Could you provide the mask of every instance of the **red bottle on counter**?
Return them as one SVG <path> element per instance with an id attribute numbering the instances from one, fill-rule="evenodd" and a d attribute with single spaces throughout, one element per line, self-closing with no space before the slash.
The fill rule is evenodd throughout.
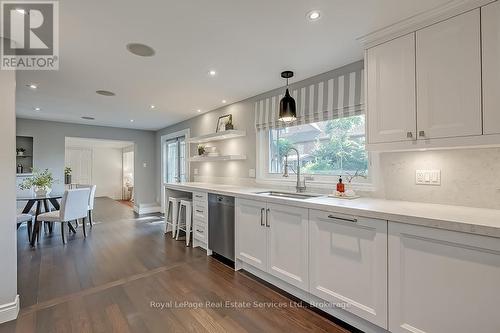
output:
<path id="1" fill-rule="evenodd" d="M 339 180 L 336 186 L 336 190 L 341 193 L 344 193 L 345 191 L 345 185 L 344 185 L 341 177 L 340 175 Z"/>

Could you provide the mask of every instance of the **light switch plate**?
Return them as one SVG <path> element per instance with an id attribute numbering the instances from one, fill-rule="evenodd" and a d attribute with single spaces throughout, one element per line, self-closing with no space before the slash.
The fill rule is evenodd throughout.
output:
<path id="1" fill-rule="evenodd" d="M 433 185 L 437 186 L 441 185 L 441 170 L 416 170 L 415 177 L 415 183 L 418 185 Z"/>

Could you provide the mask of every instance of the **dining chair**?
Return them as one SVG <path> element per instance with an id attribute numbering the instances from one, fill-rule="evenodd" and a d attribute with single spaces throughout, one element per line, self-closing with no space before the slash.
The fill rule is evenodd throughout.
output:
<path id="1" fill-rule="evenodd" d="M 47 222 L 61 222 L 61 232 L 63 244 L 66 244 L 64 230 L 64 224 L 75 220 L 82 219 L 83 231 L 84 237 L 86 237 L 85 219 L 88 214 L 88 204 L 90 189 L 88 188 L 82 188 L 78 189 L 66 190 L 61 201 L 60 210 L 43 213 L 38 215 L 36 223 Z"/>
<path id="2" fill-rule="evenodd" d="M 96 189 L 96 185 L 77 185 L 77 188 L 88 188 L 90 189 L 88 205 L 88 217 L 90 225 L 91 229 L 93 225 L 93 213 L 95 198 Z"/>
<path id="3" fill-rule="evenodd" d="M 34 218 L 34 216 L 30 214 L 18 213 L 16 222 L 17 224 L 17 230 L 22 224 L 23 223 L 27 223 L 27 227 L 28 239 L 29 243 L 31 241 L 32 233 L 32 225 Z"/>

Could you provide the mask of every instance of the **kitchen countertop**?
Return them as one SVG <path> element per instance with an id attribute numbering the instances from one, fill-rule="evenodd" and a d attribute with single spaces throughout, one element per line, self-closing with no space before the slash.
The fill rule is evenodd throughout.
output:
<path id="1" fill-rule="evenodd" d="M 247 199 L 260 200 L 275 203 L 329 211 L 338 213 L 392 221 L 474 234 L 500 238 L 500 210 L 467 207 L 463 206 L 446 205 L 379 199 L 372 198 L 344 199 L 331 198 L 327 196 L 307 199 L 306 200 L 268 196 L 255 193 L 270 190 L 271 188 L 228 185 L 222 185 L 210 183 L 187 182 L 178 184 L 165 184 L 165 188 L 181 191 L 201 191 Z"/>

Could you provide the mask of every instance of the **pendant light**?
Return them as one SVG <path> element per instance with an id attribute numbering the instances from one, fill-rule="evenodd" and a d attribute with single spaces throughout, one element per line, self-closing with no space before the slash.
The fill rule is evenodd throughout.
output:
<path id="1" fill-rule="evenodd" d="M 296 120 L 296 103 L 289 93 L 288 86 L 288 82 L 289 78 L 293 77 L 294 73 L 291 71 L 285 71 L 281 73 L 281 77 L 286 79 L 286 84 L 287 88 L 286 89 L 285 96 L 281 99 L 280 103 L 279 114 L 279 120 L 288 123 L 292 122 Z"/>

